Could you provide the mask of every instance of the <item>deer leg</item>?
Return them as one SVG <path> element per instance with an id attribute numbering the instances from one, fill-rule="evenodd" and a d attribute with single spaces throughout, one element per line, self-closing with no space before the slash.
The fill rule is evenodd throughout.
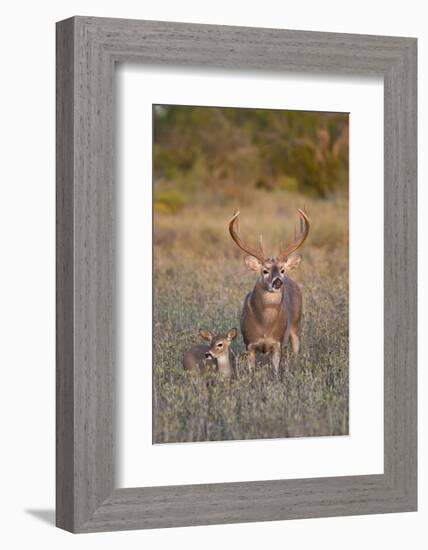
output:
<path id="1" fill-rule="evenodd" d="M 272 346 L 272 361 L 274 369 L 274 371 L 276 379 L 280 378 L 279 377 L 279 368 L 281 356 L 281 344 L 279 343 L 274 343 Z"/>
<path id="2" fill-rule="evenodd" d="M 291 348 L 293 352 L 297 354 L 299 352 L 300 346 L 300 340 L 298 334 L 294 332 L 290 332 L 290 336 Z"/>
<path id="3" fill-rule="evenodd" d="M 255 368 L 256 362 L 256 348 L 253 344 L 249 344 L 247 349 L 248 357 L 248 367 L 251 375 L 253 373 Z"/>

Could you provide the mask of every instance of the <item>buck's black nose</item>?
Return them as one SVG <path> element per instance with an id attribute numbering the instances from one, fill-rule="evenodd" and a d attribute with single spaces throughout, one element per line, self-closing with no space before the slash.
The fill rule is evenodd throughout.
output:
<path id="1" fill-rule="evenodd" d="M 279 289 L 282 285 L 283 283 L 281 279 L 279 278 L 277 278 L 273 281 L 272 285 L 275 289 Z"/>
<path id="2" fill-rule="evenodd" d="M 206 358 L 212 358 L 212 356 L 210 352 L 206 352 L 205 355 Z"/>

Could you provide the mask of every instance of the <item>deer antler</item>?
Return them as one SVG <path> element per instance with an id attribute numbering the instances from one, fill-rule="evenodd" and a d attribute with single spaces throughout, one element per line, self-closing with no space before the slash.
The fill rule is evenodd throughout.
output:
<path id="1" fill-rule="evenodd" d="M 281 250 L 277 258 L 281 262 L 285 261 L 288 257 L 302 245 L 306 239 L 308 235 L 310 226 L 309 218 L 304 210 L 298 209 L 300 216 L 300 232 L 298 236 L 297 236 L 295 231 L 295 238 L 293 243 L 287 247 Z"/>
<path id="2" fill-rule="evenodd" d="M 229 223 L 229 231 L 232 238 L 239 248 L 248 254 L 258 259 L 262 263 L 266 260 L 266 256 L 263 249 L 262 241 L 260 238 L 260 243 L 258 248 L 254 248 L 244 243 L 240 236 L 239 227 L 239 219 L 240 211 L 236 209 Z"/>

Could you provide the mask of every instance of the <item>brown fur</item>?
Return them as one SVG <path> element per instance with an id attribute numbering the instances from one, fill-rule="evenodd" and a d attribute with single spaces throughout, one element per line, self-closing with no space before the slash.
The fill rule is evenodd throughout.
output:
<path id="1" fill-rule="evenodd" d="M 271 259 L 260 265 L 261 275 L 251 292 L 246 296 L 241 317 L 241 330 L 248 353 L 250 369 L 254 369 L 257 352 L 271 353 L 276 375 L 278 372 L 282 346 L 287 344 L 290 337 L 293 352 L 299 352 L 299 336 L 302 311 L 302 296 L 299 286 L 290 278 L 286 274 L 288 261 L 284 263 L 279 263 Z M 282 283 L 280 288 L 276 290 L 272 289 L 272 281 L 279 278 Z M 263 272 L 263 269 L 269 272 L 266 276 Z M 284 273 L 280 274 L 283 268 Z"/>

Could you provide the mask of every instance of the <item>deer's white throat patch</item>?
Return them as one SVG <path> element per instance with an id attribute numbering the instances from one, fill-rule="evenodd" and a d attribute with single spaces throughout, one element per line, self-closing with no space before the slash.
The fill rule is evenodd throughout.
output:
<path id="1" fill-rule="evenodd" d="M 263 294 L 263 302 L 266 304 L 278 304 L 282 302 L 282 292 L 278 291 L 274 292 L 265 291 Z"/>

